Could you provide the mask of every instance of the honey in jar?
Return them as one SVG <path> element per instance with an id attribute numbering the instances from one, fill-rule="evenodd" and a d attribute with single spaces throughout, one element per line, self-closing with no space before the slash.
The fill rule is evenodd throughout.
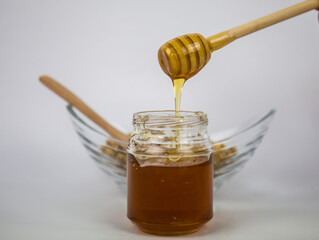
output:
<path id="1" fill-rule="evenodd" d="M 127 170 L 128 186 L 127 217 L 141 230 L 148 233 L 159 235 L 179 235 L 191 233 L 198 230 L 213 217 L 212 205 L 213 201 L 213 150 L 207 132 L 207 116 L 201 112 L 194 112 L 180 111 L 178 116 L 175 111 L 158 111 L 156 112 L 142 112 L 134 114 L 133 120 L 134 132 L 128 147 Z"/>

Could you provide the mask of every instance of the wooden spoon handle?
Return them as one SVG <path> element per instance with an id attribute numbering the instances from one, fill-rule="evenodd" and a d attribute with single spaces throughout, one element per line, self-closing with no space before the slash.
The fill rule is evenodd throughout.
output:
<path id="1" fill-rule="evenodd" d="M 260 30 L 272 25 L 296 16 L 311 10 L 319 8 L 319 0 L 307 0 L 302 2 L 284 9 L 278 11 L 262 17 L 247 23 L 241 25 L 228 30 L 209 37 L 206 39 L 210 49 L 212 51 L 218 50 L 231 42 L 237 39 Z"/>
<path id="2" fill-rule="evenodd" d="M 101 117 L 95 112 L 79 98 L 73 93 L 62 85 L 52 78 L 48 76 L 40 76 L 39 79 L 41 83 L 42 83 L 51 90 L 76 108 L 96 124 L 99 126 L 113 137 L 122 141 L 128 142 L 127 141 L 129 140 L 129 136 L 126 134 L 122 132 L 113 126 Z"/>
<path id="3" fill-rule="evenodd" d="M 319 0 L 307 0 L 302 2 L 284 9 L 278 11 L 262 17 L 252 21 L 236 27 L 229 30 L 229 33 L 235 37 L 236 39 L 247 35 L 267 27 L 288 19 L 314 9 L 319 8 Z"/>

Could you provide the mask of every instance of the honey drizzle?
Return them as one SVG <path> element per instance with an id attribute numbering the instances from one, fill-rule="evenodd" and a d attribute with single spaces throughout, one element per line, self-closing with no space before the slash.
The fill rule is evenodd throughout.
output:
<path id="1" fill-rule="evenodd" d="M 175 100 L 175 111 L 177 118 L 180 114 L 180 109 L 181 99 L 182 89 L 185 82 L 185 79 L 183 78 L 176 78 L 178 79 L 173 79 L 174 92 Z"/>
<path id="2" fill-rule="evenodd" d="M 183 86 L 186 80 L 185 78 L 178 78 L 176 79 L 172 79 L 174 89 L 175 105 L 175 114 L 177 123 L 178 123 L 182 120 L 178 117 L 180 117 L 180 111 L 181 97 Z M 178 153 L 179 149 L 180 151 L 180 132 L 183 130 L 179 128 L 177 128 L 176 131 L 176 139 L 175 143 L 173 143 L 174 147 Z M 177 161 L 179 160 L 181 156 L 174 158 L 170 157 L 169 160 L 172 161 Z"/>

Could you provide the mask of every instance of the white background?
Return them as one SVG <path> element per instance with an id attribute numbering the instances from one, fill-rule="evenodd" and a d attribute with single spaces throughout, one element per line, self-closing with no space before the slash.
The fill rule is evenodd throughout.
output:
<path id="1" fill-rule="evenodd" d="M 132 113 L 143 110 L 174 109 L 172 84 L 168 77 L 162 72 L 157 61 L 157 49 L 170 39 L 183 34 L 197 32 L 206 37 L 298 2 L 291 0 L 239 0 L 217 1 L 210 0 L 156 1 L 34 1 L 0 0 L 0 110 L 0 239 L 9 239 L 140 239 L 150 237 L 137 231 L 125 217 L 125 195 L 120 192 L 112 181 L 98 169 L 88 156 L 78 140 L 65 110 L 65 103 L 38 83 L 38 76 L 44 73 L 54 77 L 81 97 L 105 118 L 130 131 Z M 317 239 L 319 234 L 319 186 L 319 33 L 318 12 L 312 11 L 241 39 L 214 53 L 208 65 L 185 85 L 182 98 L 182 110 L 201 110 L 207 112 L 210 120 L 210 129 L 219 129 L 233 125 L 260 112 L 265 112 L 274 107 L 278 112 L 266 137 L 250 163 L 215 195 L 215 218 L 201 231 L 188 237 L 214 239 Z"/>

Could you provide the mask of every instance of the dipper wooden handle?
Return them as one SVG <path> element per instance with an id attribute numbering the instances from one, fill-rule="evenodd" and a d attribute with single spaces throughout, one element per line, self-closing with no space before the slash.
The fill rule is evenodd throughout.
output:
<path id="1" fill-rule="evenodd" d="M 188 79 L 194 75 L 203 68 L 210 59 L 212 50 L 213 52 L 223 47 L 233 41 L 237 39 L 272 25 L 314 9 L 319 9 L 319 0 L 307 0 L 300 3 L 273 13 L 236 27 L 209 37 L 206 39 L 201 35 L 197 33 L 184 35 L 171 40 L 164 44 L 158 51 L 158 57 L 161 67 L 166 74 L 173 79 L 182 78 Z"/>
<path id="2" fill-rule="evenodd" d="M 307 0 L 302 2 L 284 9 L 278 11 L 249 22 L 233 28 L 229 30 L 207 38 L 208 44 L 212 52 L 226 45 L 234 40 L 247 35 L 265 28 L 288 19 L 296 16 L 311 10 L 319 8 L 319 0 Z"/>
<path id="3" fill-rule="evenodd" d="M 41 83 L 42 83 L 51 90 L 66 101 L 72 105 L 76 108 L 91 120 L 99 126 L 113 137 L 119 140 L 123 141 L 128 142 L 129 138 L 130 137 L 126 134 L 122 132 L 113 126 L 101 117 L 95 112 L 79 98 L 73 93 L 62 85 L 52 78 L 48 76 L 40 76 L 39 79 Z"/>

